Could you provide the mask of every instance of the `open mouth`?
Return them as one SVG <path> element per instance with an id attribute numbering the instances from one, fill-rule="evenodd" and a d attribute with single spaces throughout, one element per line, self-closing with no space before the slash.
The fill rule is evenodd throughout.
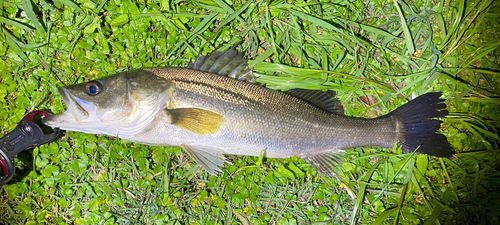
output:
<path id="1" fill-rule="evenodd" d="M 71 94 L 66 88 L 60 87 L 58 91 L 67 107 L 67 111 L 63 113 L 52 115 L 47 116 L 43 118 L 42 122 L 46 125 L 54 127 L 57 127 L 58 125 L 72 123 L 80 122 L 84 122 L 87 120 L 92 119 L 95 112 L 96 108 L 95 104 L 85 101 Z"/>
<path id="2" fill-rule="evenodd" d="M 60 87 L 58 90 L 61 96 L 67 107 L 67 111 L 65 113 L 71 114 L 77 121 L 85 120 L 85 119 L 89 118 L 89 110 L 90 112 L 95 110 L 95 108 L 94 104 L 92 104 L 80 99 L 73 95 L 68 92 L 67 89 Z"/>

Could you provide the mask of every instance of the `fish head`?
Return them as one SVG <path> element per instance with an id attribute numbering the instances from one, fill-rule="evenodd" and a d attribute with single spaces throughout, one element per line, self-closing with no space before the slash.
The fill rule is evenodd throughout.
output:
<path id="1" fill-rule="evenodd" d="M 160 112 L 165 103 L 167 90 L 172 86 L 170 82 L 159 78 L 151 73 L 143 71 L 131 71 L 100 79 L 94 80 L 84 83 L 58 88 L 58 91 L 67 108 L 67 112 L 47 116 L 41 121 L 46 125 L 59 128 L 65 130 L 77 131 L 94 134 L 106 134 L 114 136 L 118 136 L 131 135 L 140 131 Z"/>

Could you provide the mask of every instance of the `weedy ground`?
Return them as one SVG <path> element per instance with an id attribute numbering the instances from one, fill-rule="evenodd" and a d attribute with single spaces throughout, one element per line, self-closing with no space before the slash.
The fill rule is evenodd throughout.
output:
<path id="1" fill-rule="evenodd" d="M 295 88 L 336 90 L 348 116 L 373 117 L 387 113 L 415 97 L 430 91 L 442 91 L 450 114 L 441 127 L 457 154 L 451 158 L 435 158 L 424 155 L 402 154 L 397 149 L 365 148 L 347 149 L 348 156 L 339 173 L 340 182 L 323 180 L 311 166 L 298 158 L 261 160 L 255 157 L 228 156 L 233 165 L 227 165 L 219 177 L 210 176 L 177 147 L 149 147 L 109 137 L 67 132 L 58 140 L 19 155 L 17 178 L 0 189 L 0 223 L 11 224 L 333 224 L 500 224 L 500 162 L 498 129 L 500 120 L 500 71 L 499 62 L 500 2 L 492 0 L 333 1 L 249 1 L 213 0 L 163 1 L 97 0 L 2 0 L 0 4 L 0 127 L 2 135 L 10 131 L 25 114 L 36 109 L 48 109 L 57 114 L 65 109 L 55 87 L 78 83 L 132 69 L 156 66 L 184 67 L 200 53 L 207 54 L 220 45 L 224 49 L 236 43 L 261 77 L 258 81 L 271 88 L 284 90 Z"/>

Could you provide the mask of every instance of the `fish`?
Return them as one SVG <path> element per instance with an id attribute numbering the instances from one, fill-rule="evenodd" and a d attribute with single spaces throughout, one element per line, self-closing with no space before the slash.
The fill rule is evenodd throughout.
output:
<path id="1" fill-rule="evenodd" d="M 206 56 L 199 56 L 185 68 L 162 67 L 146 68 L 123 72 L 107 77 L 57 89 L 67 108 L 66 112 L 44 117 L 42 121 L 45 125 L 71 131 L 111 136 L 150 146 L 180 146 L 199 165 L 212 175 L 219 174 L 227 161 L 225 155 L 263 156 L 269 158 L 285 158 L 298 156 L 328 177 L 335 177 L 335 169 L 344 161 L 345 149 L 358 147 L 375 146 L 390 148 L 396 145 L 404 152 L 413 152 L 440 157 L 451 157 L 454 151 L 444 135 L 438 132 L 442 118 L 446 117 L 446 106 L 440 92 L 429 92 L 416 98 L 387 114 L 376 118 L 347 117 L 335 91 L 295 89 L 284 91 L 268 89 L 256 81 L 258 77 L 248 66 L 247 60 L 233 47 L 225 51 L 215 51 Z"/>

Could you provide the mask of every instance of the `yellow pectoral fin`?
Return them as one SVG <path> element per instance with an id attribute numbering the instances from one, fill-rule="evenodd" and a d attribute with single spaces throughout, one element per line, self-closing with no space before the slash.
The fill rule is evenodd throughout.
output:
<path id="1" fill-rule="evenodd" d="M 216 133 L 219 130 L 224 118 L 220 114 L 207 110 L 196 108 L 179 108 L 175 109 L 166 109 L 167 117 L 171 124 L 190 131 L 194 133 L 203 135 L 212 134 Z"/>

